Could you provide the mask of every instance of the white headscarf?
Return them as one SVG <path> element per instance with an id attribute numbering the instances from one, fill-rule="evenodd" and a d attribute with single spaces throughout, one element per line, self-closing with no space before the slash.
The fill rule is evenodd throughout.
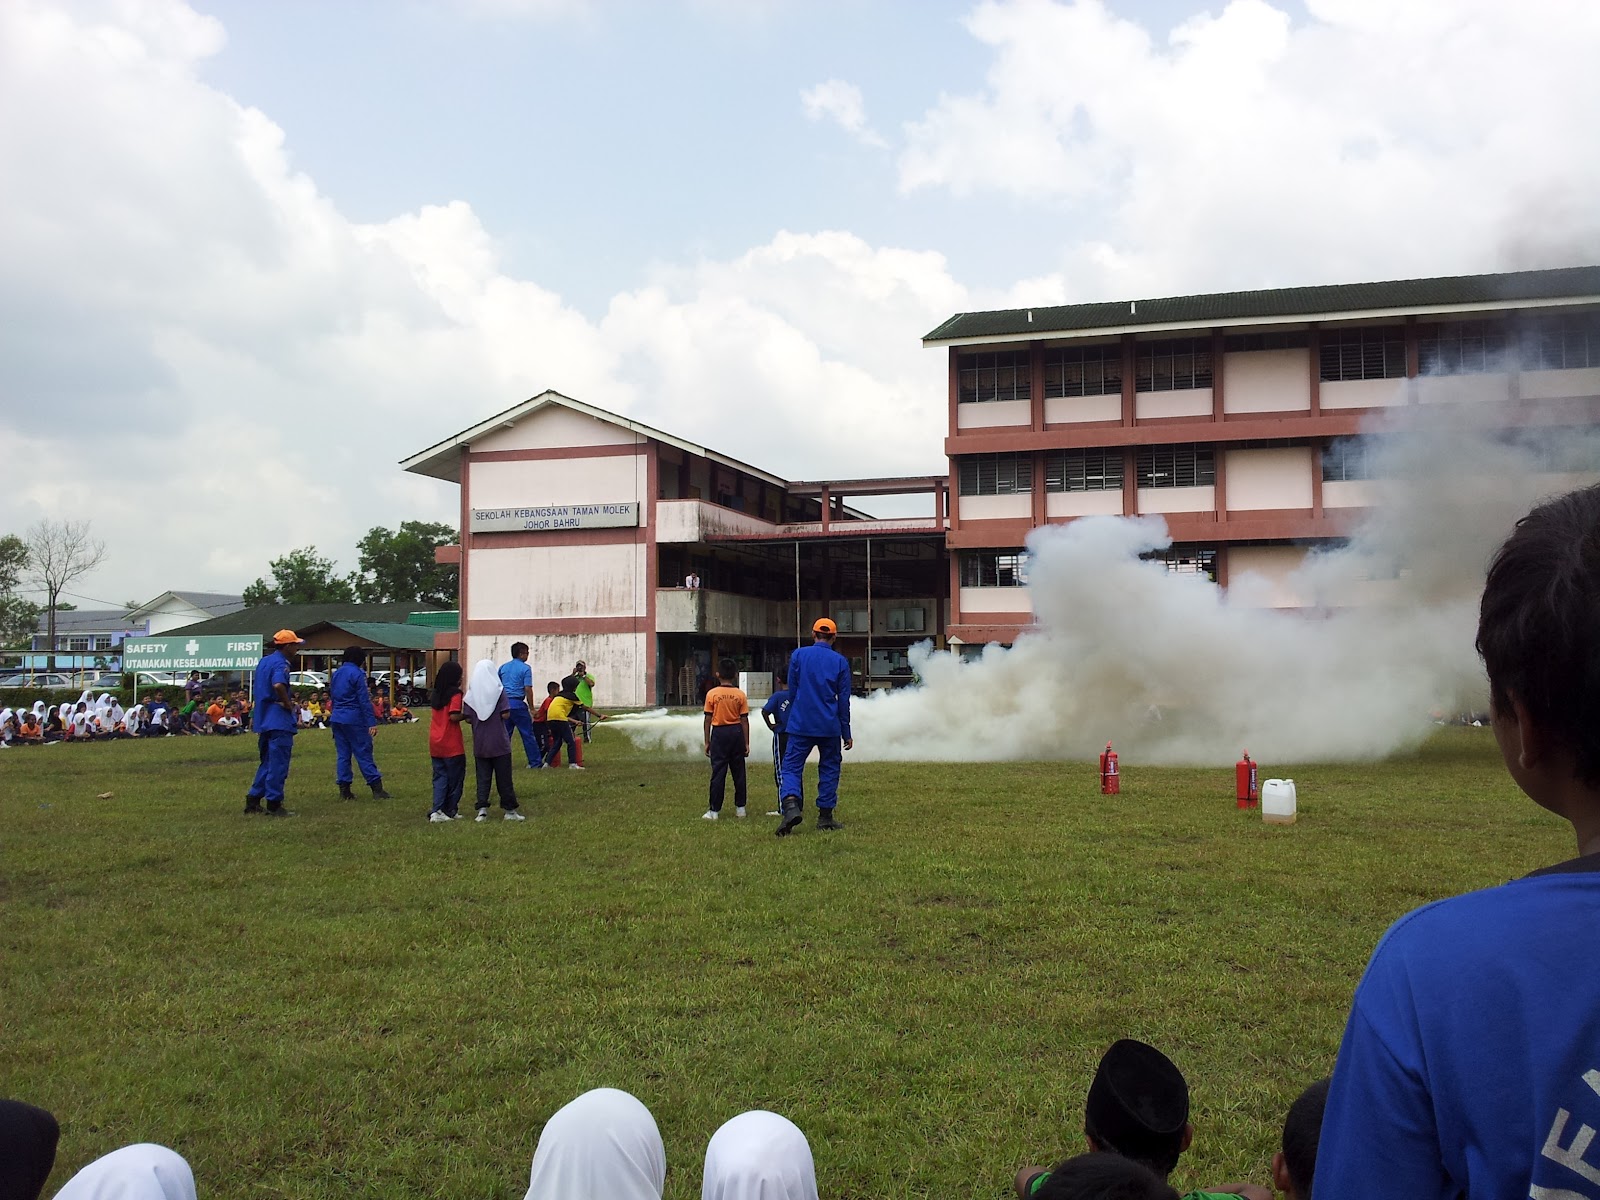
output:
<path id="1" fill-rule="evenodd" d="M 10 726 L 13 716 L 13 710 L 8 707 L 0 709 L 0 738 L 8 742 L 12 737 L 12 731 Z"/>
<path id="2" fill-rule="evenodd" d="M 758 1110 L 737 1115 L 716 1131 L 707 1146 L 701 1200 L 819 1200 L 812 1155 L 803 1133 L 791 1121 L 773 1112 Z"/>
<path id="3" fill-rule="evenodd" d="M 144 707 L 142 703 L 137 703 L 126 711 L 123 720 L 123 727 L 125 732 L 132 734 L 138 733 L 143 723 Z"/>
<path id="4" fill-rule="evenodd" d="M 599 1088 L 583 1094 L 556 1112 L 544 1126 L 533 1159 L 526 1200 L 660 1200 L 666 1169 L 665 1149 L 657 1125 L 645 1105 L 630 1094 L 613 1088 Z"/>
<path id="5" fill-rule="evenodd" d="M 64 727 L 70 723 L 71 717 L 75 707 L 72 702 L 67 702 L 60 705 L 58 709 L 58 715 Z"/>
<path id="6" fill-rule="evenodd" d="M 93 704 L 92 688 L 85 688 L 82 692 L 77 703 L 84 703 L 92 708 Z"/>
<path id="7" fill-rule="evenodd" d="M 196 1200 L 196 1187 L 191 1169 L 182 1157 L 166 1147 L 147 1143 L 123 1147 L 89 1164 L 72 1177 L 56 1195 L 54 1200 Z"/>
<path id="8" fill-rule="evenodd" d="M 125 712 L 117 699 L 113 698 L 105 716 L 105 720 L 108 728 L 114 730 L 120 726 L 125 718 Z"/>
<path id="9" fill-rule="evenodd" d="M 41 700 L 36 700 L 32 710 L 42 726 L 46 719 L 48 710 L 46 704 Z"/>
<path id="10" fill-rule="evenodd" d="M 464 703 L 471 708 L 479 720 L 486 719 L 493 714 L 503 693 L 503 688 L 493 661 L 487 658 L 478 661 L 473 670 L 470 682 L 465 692 Z"/>

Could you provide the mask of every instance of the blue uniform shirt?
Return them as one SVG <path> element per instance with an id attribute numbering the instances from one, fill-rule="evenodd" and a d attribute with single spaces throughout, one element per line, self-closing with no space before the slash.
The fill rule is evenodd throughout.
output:
<path id="1" fill-rule="evenodd" d="M 1553 871 L 1431 904 L 1402 917 L 1380 941 L 1357 990 L 1332 1079 L 1316 1163 L 1315 1193 L 1333 1198 L 1391 1196 L 1420 1200 L 1600 1196 L 1600 1150 L 1590 1144 L 1600 1124 L 1600 972 L 1593 953 L 1594 933 L 1600 926 L 1600 873 L 1577 860 Z"/>
<path id="2" fill-rule="evenodd" d="M 787 731 L 787 719 L 791 701 L 791 693 L 787 690 L 781 690 L 773 693 L 764 703 L 761 711 L 765 714 L 771 715 L 774 719 L 775 732 L 782 733 Z"/>
<path id="3" fill-rule="evenodd" d="M 851 674 L 849 661 L 826 643 L 818 642 L 792 652 L 787 674 L 790 696 L 790 704 L 785 724 L 785 732 L 810 737 L 834 737 L 851 738 L 850 713 Z"/>
<path id="4" fill-rule="evenodd" d="M 255 700 L 253 727 L 257 733 L 277 731 L 295 731 L 298 722 L 294 714 L 287 711 L 277 702 L 274 687 L 281 682 L 287 690 L 289 683 L 289 662 L 283 654 L 275 650 L 263 656 L 255 670 L 253 687 Z"/>
<path id="5" fill-rule="evenodd" d="M 498 668 L 498 674 L 511 709 L 526 708 L 526 693 L 525 689 L 532 686 L 533 676 L 531 667 L 526 661 L 514 658 Z"/>
<path id="6" fill-rule="evenodd" d="M 331 723 L 359 724 L 371 727 L 375 722 L 375 718 L 367 675 L 362 668 L 353 663 L 345 662 L 336 669 L 331 680 L 329 690 L 332 704 Z"/>

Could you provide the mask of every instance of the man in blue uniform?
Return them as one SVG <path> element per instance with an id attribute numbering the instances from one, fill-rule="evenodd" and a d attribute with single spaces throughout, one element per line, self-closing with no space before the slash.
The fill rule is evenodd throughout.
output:
<path id="1" fill-rule="evenodd" d="M 297 707 L 289 688 L 290 656 L 303 641 L 292 630 L 279 630 L 271 640 L 271 647 L 256 667 L 253 686 L 255 699 L 253 725 L 258 741 L 259 768 L 246 795 L 244 812 L 281 816 L 294 815 L 283 806 L 285 784 L 289 770 L 298 718 Z"/>
<path id="2" fill-rule="evenodd" d="M 851 672 L 849 662 L 832 647 L 837 630 L 834 621 L 823 617 L 813 624 L 814 644 L 792 652 L 786 676 L 791 699 L 786 721 L 787 746 L 783 756 L 780 814 L 777 836 L 786 836 L 801 823 L 803 811 L 803 767 L 813 747 L 819 750 L 819 772 L 816 827 L 821 831 L 844 828 L 834 817 L 843 751 L 853 748 L 850 719 Z"/>
<path id="3" fill-rule="evenodd" d="M 1524 517 L 1490 564 L 1481 602 L 1477 644 L 1488 678 L 1493 733 L 1511 779 L 1534 803 L 1571 824 L 1579 856 L 1496 887 L 1434 902 L 1399 919 L 1380 940 L 1355 995 L 1328 1094 L 1315 1170 L 1315 1195 L 1331 1198 L 1386 1196 L 1444 1200 L 1532 1197 L 1561 1200 L 1600 1196 L 1600 1154 L 1592 1143 L 1600 1123 L 1600 977 L 1592 954 L 1600 917 L 1600 587 L 1600 486 L 1552 499 Z"/>
<path id="4" fill-rule="evenodd" d="M 535 734 L 530 706 L 537 707 L 538 703 L 533 696 L 533 673 L 528 663 L 529 647 L 525 642 L 516 642 L 511 645 L 512 659 L 498 667 L 498 673 L 509 707 L 509 724 L 519 732 L 529 768 L 538 769 L 544 765 L 544 749 Z"/>
<path id="5" fill-rule="evenodd" d="M 373 737 L 376 731 L 376 722 L 368 679 L 364 668 L 365 652 L 362 647 L 347 647 L 330 683 L 331 713 L 329 718 L 336 754 L 336 779 L 342 799 L 353 799 L 352 755 L 375 799 L 390 799 L 373 755 Z"/>

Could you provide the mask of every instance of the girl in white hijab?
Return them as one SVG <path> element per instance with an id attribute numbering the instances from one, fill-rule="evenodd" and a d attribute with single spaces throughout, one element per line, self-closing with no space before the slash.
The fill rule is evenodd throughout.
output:
<path id="1" fill-rule="evenodd" d="M 13 711 L 9 706 L 0 710 L 0 745 L 7 745 L 12 741 L 15 735 L 15 729 L 13 723 Z"/>
<path id="2" fill-rule="evenodd" d="M 168 1148 L 153 1144 L 137 1144 L 118 1149 L 87 1165 L 69 1180 L 55 1196 L 55 1200 L 196 1200 L 196 1187 L 191 1169 L 182 1157 Z"/>
<path id="3" fill-rule="evenodd" d="M 660 1200 L 666 1172 L 665 1148 L 654 1119 L 644 1104 L 627 1092 L 602 1087 L 583 1094 L 555 1113 L 543 1128 L 533 1159 L 526 1200 Z"/>
<path id="4" fill-rule="evenodd" d="M 476 662 L 464 695 L 464 703 L 483 719 L 494 713 L 504 690 L 493 661 L 487 658 Z"/>
<path id="5" fill-rule="evenodd" d="M 701 1200 L 818 1200 L 813 1158 L 804 1135 L 791 1121 L 773 1112 L 757 1110 L 735 1116 L 716 1131 L 707 1146 Z"/>

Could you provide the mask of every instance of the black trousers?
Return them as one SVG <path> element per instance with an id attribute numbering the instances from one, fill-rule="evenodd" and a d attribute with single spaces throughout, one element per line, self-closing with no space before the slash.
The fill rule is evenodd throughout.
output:
<path id="1" fill-rule="evenodd" d="M 501 808 L 507 811 L 515 810 L 518 806 L 514 788 L 512 759 L 509 752 L 503 755 L 491 758 L 475 757 L 476 808 L 488 809 L 491 777 L 495 784 Z"/>
<path id="2" fill-rule="evenodd" d="M 710 782 L 709 809 L 714 812 L 720 812 L 724 801 L 726 778 L 731 774 L 734 785 L 735 806 L 742 809 L 746 806 L 747 788 L 744 731 L 738 724 L 712 727 L 710 745 L 711 778 Z"/>

